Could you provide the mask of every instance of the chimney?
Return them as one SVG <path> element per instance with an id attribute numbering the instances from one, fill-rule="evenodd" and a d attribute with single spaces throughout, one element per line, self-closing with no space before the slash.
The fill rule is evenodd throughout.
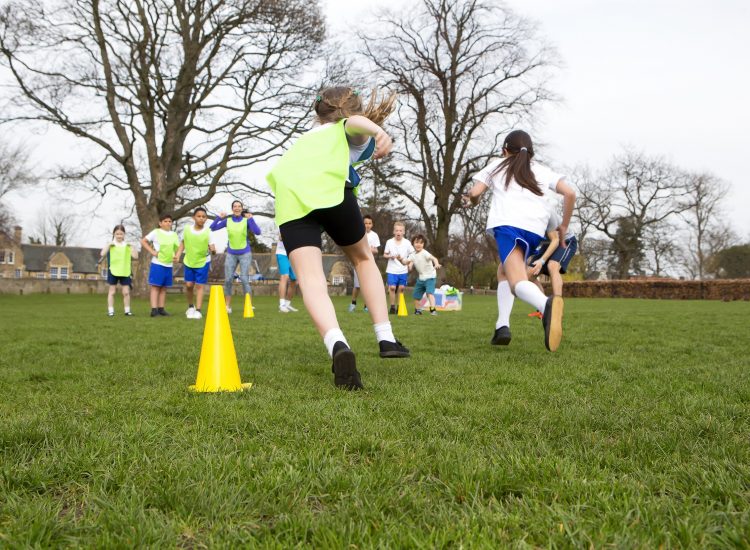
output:
<path id="1" fill-rule="evenodd" d="M 22 234 L 22 227 L 17 225 L 18 226 L 14 226 L 14 239 L 19 246 L 21 244 Z"/>

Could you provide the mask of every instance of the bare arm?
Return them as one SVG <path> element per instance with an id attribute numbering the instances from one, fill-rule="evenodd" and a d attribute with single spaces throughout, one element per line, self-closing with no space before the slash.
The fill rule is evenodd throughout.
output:
<path id="1" fill-rule="evenodd" d="M 480 196 L 488 189 L 488 185 L 486 183 L 476 180 L 475 179 L 475 184 L 462 198 L 462 205 L 465 207 L 472 206 L 476 205 L 479 201 Z"/>
<path id="2" fill-rule="evenodd" d="M 534 261 L 529 267 L 529 273 L 535 276 L 539 274 L 543 266 L 558 247 L 559 243 L 559 238 L 557 229 L 548 232 L 547 237 L 550 242 L 541 258 Z"/>
<path id="3" fill-rule="evenodd" d="M 344 127 L 346 133 L 353 145 L 361 145 L 365 143 L 369 137 L 375 137 L 375 152 L 372 158 L 375 159 L 381 158 L 389 153 L 392 148 L 392 139 L 382 128 L 365 117 L 360 115 L 353 115 L 346 120 Z"/>
<path id="4" fill-rule="evenodd" d="M 181 241 L 179 245 L 174 257 L 174 263 L 179 262 L 185 247 L 184 246 L 184 241 Z"/>
<path id="5" fill-rule="evenodd" d="M 574 189 L 563 180 L 561 179 L 556 186 L 557 193 L 563 195 L 563 215 L 562 222 L 558 228 L 559 240 L 563 248 L 565 248 L 565 244 L 564 240 L 568 230 L 574 207 L 576 198 L 576 193 Z"/>
<path id="6" fill-rule="evenodd" d="M 156 251 L 146 239 L 145 237 L 140 240 L 140 241 L 143 248 L 145 250 L 154 257 L 158 255 Z"/>
<path id="7" fill-rule="evenodd" d="M 108 243 L 101 249 L 100 253 L 100 257 L 103 258 L 106 256 L 109 250 L 112 245 L 111 241 L 110 243 Z"/>

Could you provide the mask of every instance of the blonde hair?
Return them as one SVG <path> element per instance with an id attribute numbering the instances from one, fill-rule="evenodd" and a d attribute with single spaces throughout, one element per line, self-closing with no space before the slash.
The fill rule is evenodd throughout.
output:
<path id="1" fill-rule="evenodd" d="M 355 115 L 362 115 L 376 124 L 381 126 L 394 109 L 396 94 L 384 92 L 382 98 L 378 98 L 378 89 L 372 89 L 367 107 L 363 107 L 363 103 L 359 92 L 350 87 L 331 87 L 321 90 L 315 100 L 314 107 L 317 119 L 321 123 L 337 122 L 342 119 Z"/>
<path id="2" fill-rule="evenodd" d="M 399 226 L 405 229 L 405 223 L 401 221 L 397 221 L 393 223 L 394 230 L 395 228 L 395 227 Z"/>

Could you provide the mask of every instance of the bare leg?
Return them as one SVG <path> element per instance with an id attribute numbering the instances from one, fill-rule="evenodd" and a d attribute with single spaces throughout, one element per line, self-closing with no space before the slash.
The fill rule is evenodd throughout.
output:
<path id="1" fill-rule="evenodd" d="M 296 292 L 296 281 L 290 278 L 287 286 L 286 297 L 287 301 L 291 301 L 294 296 L 295 296 Z"/>
<path id="2" fill-rule="evenodd" d="M 187 301 L 188 305 L 194 304 L 193 299 L 194 295 L 193 292 L 193 288 L 195 284 L 194 282 L 187 282 L 186 284 L 185 282 L 186 289 L 186 293 Z"/>
<path id="3" fill-rule="evenodd" d="M 159 287 L 158 290 L 158 307 L 163 308 L 165 307 L 167 288 L 165 287 Z"/>
<path id="4" fill-rule="evenodd" d="M 358 287 L 354 287 L 353 289 L 351 298 L 352 302 L 355 302 L 360 292 L 360 288 Z"/>
<path id="5" fill-rule="evenodd" d="M 130 311 L 131 290 L 129 286 L 123 286 L 122 288 L 122 292 L 125 311 Z"/>
<path id="6" fill-rule="evenodd" d="M 322 264 L 322 254 L 319 248 L 311 246 L 305 246 L 294 250 L 288 255 L 302 291 L 304 303 L 320 335 L 324 337 L 329 330 L 338 329 L 339 325 L 336 317 L 335 310 L 328 294 L 328 288 Z"/>
<path id="7" fill-rule="evenodd" d="M 160 287 L 152 286 L 150 288 L 150 304 L 152 309 L 159 307 L 159 299 Z"/>
<path id="8" fill-rule="evenodd" d="M 116 285 L 109 285 L 109 287 L 107 301 L 108 308 L 114 308 L 114 297 L 116 293 Z M 125 288 L 124 286 L 123 289 Z M 123 292 L 124 294 L 124 289 Z"/>
<path id="9" fill-rule="evenodd" d="M 203 298 L 204 290 L 205 285 L 201 284 L 196 284 L 195 290 L 196 296 L 195 306 L 197 310 L 200 310 L 202 306 L 202 302 Z"/>
<path id="10" fill-rule="evenodd" d="M 431 309 L 434 309 L 435 307 L 435 299 L 434 294 L 427 294 L 429 303 Z"/>
<path id="11" fill-rule="evenodd" d="M 548 264 L 548 270 L 550 274 L 551 283 L 552 287 L 552 292 L 554 296 L 562 296 L 563 290 L 563 282 L 562 277 L 560 273 L 560 265 L 558 262 L 550 261 Z"/>
<path id="12" fill-rule="evenodd" d="M 395 307 L 396 293 L 396 286 L 390 286 L 388 287 L 389 291 L 389 302 L 391 307 Z"/>
<path id="13" fill-rule="evenodd" d="M 420 303 L 421 300 L 415 299 L 414 300 L 414 309 L 417 310 L 419 309 Z"/>
<path id="14" fill-rule="evenodd" d="M 350 246 L 342 247 L 343 251 L 355 267 L 360 283 L 360 289 L 374 324 L 388 322 L 388 312 L 386 304 L 385 294 L 383 290 L 382 277 L 373 256 L 366 237 L 364 235 L 360 241 Z M 389 288 L 392 297 L 394 291 Z"/>
<path id="15" fill-rule="evenodd" d="M 279 299 L 285 299 L 288 291 L 289 275 L 281 275 L 279 282 L 278 293 Z"/>

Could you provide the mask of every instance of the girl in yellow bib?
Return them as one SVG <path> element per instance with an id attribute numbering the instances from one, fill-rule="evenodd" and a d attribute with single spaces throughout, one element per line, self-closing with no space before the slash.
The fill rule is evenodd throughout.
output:
<path id="1" fill-rule="evenodd" d="M 204 287 L 207 283 L 211 264 L 211 254 L 215 252 L 215 247 L 210 242 L 211 229 L 205 225 L 207 218 L 207 212 L 205 208 L 197 207 L 193 214 L 194 225 L 185 228 L 176 256 L 178 259 L 185 251 L 185 256 L 183 260 L 184 268 L 184 277 L 188 307 L 186 314 L 187 319 L 202 319 L 201 309 L 203 299 Z"/>
<path id="2" fill-rule="evenodd" d="M 392 140 L 381 126 L 393 109 L 396 96 L 392 95 L 379 101 L 375 92 L 365 108 L 358 92 L 346 86 L 323 89 L 314 101 L 314 108 L 319 126 L 302 135 L 279 160 L 266 178 L 275 195 L 276 221 L 303 296 L 304 302 L 332 358 L 335 386 L 351 389 L 363 388 L 354 354 L 339 326 L 334 308 L 329 296 L 322 263 L 321 232 L 325 231 L 343 251 L 354 266 L 359 278 L 362 293 L 369 308 L 381 357 L 409 357 L 409 350 L 394 338 L 388 315 L 382 280 L 365 233 L 365 227 L 356 196 L 360 179 L 355 167 L 366 159 L 383 157 L 392 150 Z"/>
<path id="3" fill-rule="evenodd" d="M 133 315 L 130 308 L 130 291 L 132 286 L 131 273 L 131 260 L 138 257 L 135 248 L 125 241 L 125 227 L 117 224 L 114 228 L 112 241 L 106 244 L 101 251 L 101 257 L 107 259 L 108 271 L 107 276 L 109 285 L 109 289 L 107 302 L 108 306 L 108 316 L 114 316 L 114 298 L 118 283 L 121 285 L 124 305 L 124 313 L 127 317 Z"/>

